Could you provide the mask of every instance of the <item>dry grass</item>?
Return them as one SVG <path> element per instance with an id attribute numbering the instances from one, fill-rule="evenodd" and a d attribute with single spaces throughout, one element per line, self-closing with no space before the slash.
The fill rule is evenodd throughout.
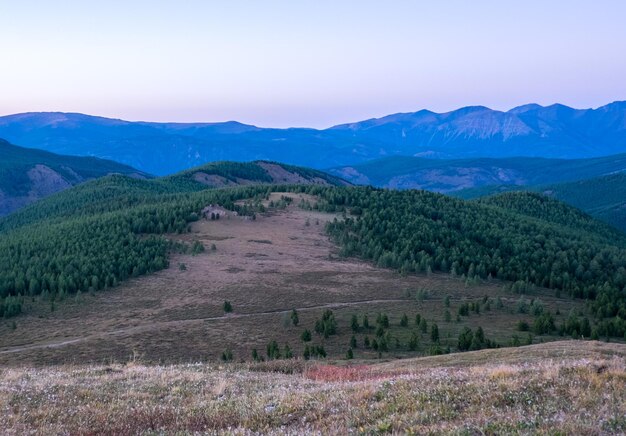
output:
<path id="1" fill-rule="evenodd" d="M 396 366 L 388 364 L 351 367 L 317 366 L 313 363 L 291 362 L 293 374 L 285 374 L 289 366 L 273 366 L 274 362 L 253 366 L 237 365 L 215 366 L 200 364 L 165 366 L 145 366 L 136 362 L 125 365 L 101 366 L 65 366 L 40 369 L 0 369 L 0 424 L 3 434 L 100 434 L 123 435 L 146 434 L 233 433 L 345 434 L 349 433 L 480 434 L 613 434 L 626 432 L 626 345 L 585 343 L 570 341 L 519 348 L 526 357 L 522 360 L 509 349 L 458 354 L 454 365 L 444 357 L 404 360 Z"/>

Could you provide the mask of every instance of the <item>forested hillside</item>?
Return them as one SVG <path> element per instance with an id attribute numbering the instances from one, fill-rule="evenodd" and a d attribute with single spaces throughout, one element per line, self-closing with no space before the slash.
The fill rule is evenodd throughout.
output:
<path id="1" fill-rule="evenodd" d="M 284 186 L 268 185 L 220 189 L 202 189 L 203 185 L 173 180 L 138 181 L 117 175 L 89 183 L 49 198 L 36 208 L 31 207 L 0 221 L 0 228 L 5 234 L 0 243 L 0 307 L 4 316 L 18 315 L 24 298 L 41 294 L 53 300 L 78 292 L 94 291 L 113 286 L 126 279 L 161 269 L 167 265 L 170 246 L 164 234 L 186 232 L 204 206 L 212 203 L 247 214 L 255 213 L 256 198 L 264 198 L 273 190 L 306 192 L 321 199 L 314 207 L 327 212 L 346 212 L 346 219 L 339 219 L 329 225 L 328 234 L 343 247 L 343 255 L 361 257 L 408 274 L 440 270 L 475 280 L 494 278 L 511 281 L 519 292 L 531 292 L 535 285 L 554 289 L 556 293 L 591 300 L 594 315 L 601 321 L 600 334 L 623 337 L 625 331 L 626 307 L 626 236 L 558 202 L 511 196 L 488 202 L 469 202 L 423 191 L 392 191 L 364 188 L 288 185 Z M 248 205 L 235 205 L 241 199 L 248 199 Z"/>
<path id="2" fill-rule="evenodd" d="M 333 168 L 327 171 L 356 184 L 370 184 L 374 186 L 397 189 L 424 189 L 437 192 L 452 193 L 466 189 L 479 189 L 496 185 L 505 187 L 510 186 L 514 189 L 524 186 L 550 184 L 587 179 L 626 171 L 626 154 L 605 157 L 582 159 L 550 159 L 533 157 L 451 159 L 431 159 L 409 156 L 394 156 L 350 166 Z"/>
<path id="3" fill-rule="evenodd" d="M 128 166 L 111 161 L 90 157 L 63 156 L 39 150 L 19 147 L 0 139 L 0 215 L 5 215 L 17 209 L 54 193 L 68 188 L 82 182 L 114 173 L 129 175 L 141 178 L 149 177 L 148 175 Z"/>
<path id="4" fill-rule="evenodd" d="M 596 178 L 556 184 L 533 186 L 488 186 L 480 188 L 463 190 L 452 194 L 465 199 L 483 198 L 500 193 L 522 190 L 538 192 L 550 197 L 557 199 L 584 211 L 594 217 L 626 232 L 626 174 L 618 173 Z"/>

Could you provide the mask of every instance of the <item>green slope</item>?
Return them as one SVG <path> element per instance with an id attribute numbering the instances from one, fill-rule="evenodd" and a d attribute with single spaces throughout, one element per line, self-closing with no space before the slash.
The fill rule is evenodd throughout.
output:
<path id="1" fill-rule="evenodd" d="M 548 196 L 562 201 L 584 211 L 594 217 L 626 232 L 626 174 L 619 173 L 602 177 L 565 183 L 524 187 L 504 186 L 491 186 L 459 191 L 453 194 L 460 198 L 468 199 L 481 198 L 505 192 L 524 190 L 542 193 Z"/>

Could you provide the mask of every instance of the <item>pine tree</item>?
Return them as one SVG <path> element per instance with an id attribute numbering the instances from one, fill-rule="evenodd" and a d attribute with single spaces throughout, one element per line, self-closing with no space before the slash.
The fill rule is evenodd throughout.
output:
<path id="1" fill-rule="evenodd" d="M 359 324 L 357 315 L 352 315 L 351 322 L 351 327 L 352 331 L 356 333 L 357 332 L 359 331 Z"/>
<path id="2" fill-rule="evenodd" d="M 297 312 L 295 308 L 294 308 L 291 313 L 291 319 L 292 323 L 294 326 L 298 326 L 299 322 L 299 317 Z"/>
<path id="3" fill-rule="evenodd" d="M 230 301 L 224 301 L 223 305 L 223 309 L 225 313 L 230 313 L 234 310 L 233 309 L 232 305 Z"/>
<path id="4" fill-rule="evenodd" d="M 428 325 L 427 321 L 423 318 L 422 318 L 419 325 L 419 328 L 422 333 L 426 333 L 428 330 Z"/>
<path id="5" fill-rule="evenodd" d="M 438 325 L 435 323 L 434 322 L 431 326 L 431 334 L 430 332 L 431 340 L 432 342 L 437 343 L 439 342 L 439 332 Z"/>
<path id="6" fill-rule="evenodd" d="M 309 345 L 306 345 L 303 352 L 303 357 L 305 360 L 309 360 L 311 356 L 311 353 Z"/>
<path id="7" fill-rule="evenodd" d="M 301 340 L 304 342 L 308 342 L 311 341 L 312 337 L 311 332 L 307 329 L 306 329 L 302 332 L 301 336 Z"/>
<path id="8" fill-rule="evenodd" d="M 357 340 L 355 336 L 353 335 L 350 340 L 350 347 L 353 348 L 357 348 Z"/>
<path id="9" fill-rule="evenodd" d="M 289 359 L 293 358 L 293 353 L 291 349 L 288 344 L 285 344 L 283 355 L 285 359 Z"/>
<path id="10" fill-rule="evenodd" d="M 412 351 L 416 351 L 418 347 L 419 343 L 419 341 L 418 334 L 415 332 L 413 332 L 409 341 L 409 350 Z"/>
<path id="11" fill-rule="evenodd" d="M 348 348 L 347 354 L 346 355 L 346 359 L 351 360 L 349 359 L 353 359 L 354 355 L 353 357 L 353 350 L 352 348 Z"/>
<path id="12" fill-rule="evenodd" d="M 403 327 L 407 327 L 408 325 L 408 316 L 404 313 L 401 318 L 400 322 L 400 326 Z"/>

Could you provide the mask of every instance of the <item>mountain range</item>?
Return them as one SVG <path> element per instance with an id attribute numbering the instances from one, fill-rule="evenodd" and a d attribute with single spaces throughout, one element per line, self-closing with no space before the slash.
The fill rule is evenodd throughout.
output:
<path id="1" fill-rule="evenodd" d="M 331 127 L 327 129 L 293 128 L 286 129 L 262 128 L 232 121 L 221 123 L 167 123 L 133 122 L 72 113 L 26 113 L 0 117 L 0 137 L 21 145 L 69 155 L 93 156 L 117 161 L 156 175 L 170 174 L 211 161 L 222 160 L 244 161 L 271 160 L 317 168 L 326 168 L 351 165 L 378 158 L 398 155 L 453 159 L 476 157 L 513 157 L 580 158 L 604 156 L 626 152 L 626 102 L 615 102 L 595 109 L 575 109 L 559 104 L 544 106 L 533 104 L 518 107 L 505 112 L 478 106 L 467 107 L 445 113 L 436 113 L 428 110 L 390 115 L 385 117 Z"/>

